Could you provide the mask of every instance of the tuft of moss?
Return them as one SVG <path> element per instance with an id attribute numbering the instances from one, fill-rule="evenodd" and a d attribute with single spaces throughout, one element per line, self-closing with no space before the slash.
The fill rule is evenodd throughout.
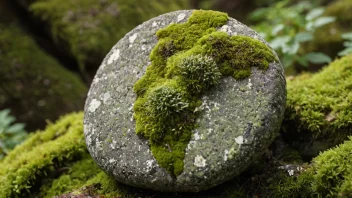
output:
<path id="1" fill-rule="evenodd" d="M 270 48 L 261 42 L 247 36 L 230 36 L 226 33 L 216 31 L 217 28 L 225 24 L 228 20 L 227 14 L 213 11 L 201 11 L 194 11 L 186 23 L 178 24 L 172 24 L 165 28 L 159 30 L 156 34 L 159 40 L 149 56 L 152 62 L 148 67 L 144 76 L 135 83 L 134 90 L 137 94 L 137 99 L 134 105 L 136 124 L 136 133 L 149 140 L 152 153 L 161 167 L 165 168 L 172 176 L 177 176 L 183 172 L 184 151 L 192 135 L 192 130 L 196 127 L 195 123 L 198 113 L 195 109 L 201 105 L 201 97 L 208 89 L 217 84 L 222 77 L 231 76 L 238 80 L 246 78 L 251 74 L 251 67 L 256 67 L 263 70 L 267 69 L 270 62 L 277 61 Z"/>
<path id="2" fill-rule="evenodd" d="M 89 179 L 93 178 L 102 171 L 101 170 L 87 152 L 82 155 L 82 159 L 79 160 L 66 167 L 61 168 L 63 172 L 59 177 L 54 179 L 50 179 L 46 182 L 40 187 L 40 191 L 38 194 L 39 197 L 47 197 L 49 198 L 69 192 L 75 189 L 81 188 Z"/>
<path id="3" fill-rule="evenodd" d="M 314 152 L 306 144 L 304 147 L 308 148 L 308 152 L 312 152 L 313 157 L 317 155 L 319 151 L 325 150 L 342 142 L 348 135 L 352 135 L 352 55 L 350 55 L 336 60 L 328 66 L 322 69 L 319 73 L 297 77 L 287 81 L 287 104 L 283 126 L 284 131 L 283 135 L 290 141 L 297 140 L 298 144 L 303 141 L 306 142 L 313 142 Z M 314 140 L 319 140 L 319 142 Z"/>
<path id="4" fill-rule="evenodd" d="M 83 133 L 83 126 L 82 122 L 83 118 L 83 113 L 74 113 L 64 117 L 54 124 L 49 125 L 46 130 L 37 132 L 33 134 L 22 144 L 13 149 L 5 159 L 0 162 L 0 184 L 0 196 L 1 198 L 21 196 L 31 193 L 33 187 L 40 185 L 40 182 L 50 175 L 56 172 L 59 168 L 64 166 L 68 162 L 81 157 L 86 151 L 85 143 Z"/>
<path id="5" fill-rule="evenodd" d="M 97 68 L 105 56 L 109 51 L 113 45 L 129 31 L 138 25 L 151 18 L 167 12 L 185 9 L 189 8 L 187 0 L 176 0 L 172 1 L 166 0 L 103 0 L 99 1 L 93 0 L 85 0 L 65 1 L 64 3 L 60 0 L 52 0 L 48 1 L 38 0 L 24 0 L 19 2 L 33 15 L 36 20 L 41 22 L 46 25 L 49 34 L 53 39 L 57 46 L 67 52 L 76 59 L 82 72 L 88 71 L 90 75 L 94 75 Z"/>

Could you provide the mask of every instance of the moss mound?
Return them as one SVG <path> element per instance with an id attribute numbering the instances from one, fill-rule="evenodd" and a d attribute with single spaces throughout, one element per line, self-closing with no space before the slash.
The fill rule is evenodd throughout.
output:
<path id="1" fill-rule="evenodd" d="M 86 152 L 85 143 L 83 136 L 83 129 L 82 125 L 83 113 L 72 114 L 61 119 L 55 124 L 50 124 L 45 131 L 39 131 L 31 135 L 24 143 L 12 150 L 6 158 L 0 162 L 0 184 L 0 197 L 14 197 L 19 195 L 23 195 L 31 191 L 32 187 L 40 184 L 40 182 L 44 182 L 43 179 L 57 171 L 59 167 L 64 167 L 66 162 L 68 162 L 78 158 Z"/>
<path id="2" fill-rule="evenodd" d="M 57 46 L 69 52 L 78 62 L 83 72 L 86 69 L 87 65 L 92 67 L 88 69 L 92 76 L 101 62 L 112 46 L 129 31 L 138 25 L 147 20 L 163 13 L 188 8 L 188 2 L 184 0 L 168 1 L 170 0 L 104 0 L 100 1 L 92 0 L 85 0 L 65 1 L 65 4 L 60 0 L 52 0 L 48 1 L 38 0 L 28 0 L 24 1 L 17 1 L 21 4 L 24 5 L 29 12 L 39 21 L 47 23 L 48 32 L 55 42 Z"/>
<path id="3" fill-rule="evenodd" d="M 81 82 L 78 76 L 63 68 L 59 63 L 49 56 L 36 46 L 33 40 L 26 35 L 15 25 L 10 25 L 4 26 L 0 24 L 1 31 L 0 34 L 0 63 L 1 67 L 0 74 L 1 78 L 0 93 L 3 97 L 0 101 L 0 108 L 10 108 L 20 122 L 25 122 L 30 130 L 39 127 L 43 127 L 46 119 L 53 120 L 57 119 L 61 114 L 82 108 L 87 90 L 86 86 Z"/>
<path id="4" fill-rule="evenodd" d="M 269 187 L 273 193 L 272 196 L 277 197 L 347 197 L 352 197 L 352 152 L 351 154 L 352 146 L 352 137 L 350 137 L 348 141 L 334 148 L 324 152 L 312 160 L 312 166 L 304 171 L 299 175 L 294 176 L 282 175 L 281 179 L 275 181 Z"/>
<path id="5" fill-rule="evenodd" d="M 332 147 L 342 142 L 347 136 L 352 134 L 352 55 L 336 60 L 317 74 L 306 74 L 287 81 L 287 104 L 283 128 L 287 140 L 292 142 L 300 149 L 302 153 L 312 157 L 316 156 L 319 152 Z M 308 142 L 312 142 L 309 146 Z"/>
<path id="6" fill-rule="evenodd" d="M 2 15 L 0 22 L 0 63 L 1 67 L 0 72 L 1 79 L 0 88 L 0 109 L 10 108 L 19 122 L 25 122 L 29 130 L 45 127 L 45 120 L 55 120 L 62 114 L 83 108 L 84 99 L 87 92 L 87 87 L 83 84 L 78 76 L 65 69 L 55 60 L 39 48 L 33 40 L 21 29 L 16 19 L 7 8 L 6 2 L 0 2 L 0 11 Z"/>

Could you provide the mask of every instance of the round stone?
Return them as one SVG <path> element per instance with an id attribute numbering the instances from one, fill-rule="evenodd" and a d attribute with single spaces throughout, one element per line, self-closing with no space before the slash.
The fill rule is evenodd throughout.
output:
<path id="1" fill-rule="evenodd" d="M 147 67 L 151 64 L 150 56 L 151 52 L 158 42 L 157 31 L 173 24 L 185 24 L 194 11 L 185 10 L 168 13 L 152 19 L 140 25 L 127 34 L 110 51 L 102 63 L 92 83 L 85 106 L 84 131 L 88 150 L 100 167 L 119 181 L 132 186 L 151 189 L 159 191 L 182 192 L 195 192 L 211 188 L 228 180 L 239 174 L 247 168 L 249 164 L 265 151 L 277 134 L 283 117 L 286 97 L 285 80 L 282 67 L 274 51 L 268 47 L 268 51 L 274 55 L 275 59 L 268 64 L 268 68 L 264 70 L 256 67 L 251 67 L 249 76 L 242 79 L 237 79 L 231 76 L 222 77 L 218 83 L 207 90 L 201 96 L 201 105 L 196 107 L 197 115 L 190 139 L 184 150 L 183 168 L 181 173 L 174 175 L 161 166 L 151 150 L 151 141 L 146 138 L 136 134 L 136 118 L 134 110 L 134 104 L 137 99 L 137 95 L 134 90 L 135 83 L 145 75 Z M 226 23 L 214 30 L 224 32 L 231 36 L 246 36 L 259 41 L 267 46 L 266 42 L 254 31 L 234 19 L 229 18 Z"/>

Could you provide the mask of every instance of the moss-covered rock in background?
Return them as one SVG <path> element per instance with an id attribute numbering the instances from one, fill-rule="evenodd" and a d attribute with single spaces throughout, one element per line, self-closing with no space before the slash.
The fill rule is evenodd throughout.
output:
<path id="1" fill-rule="evenodd" d="M 129 31 L 143 22 L 157 15 L 171 11 L 188 8 L 188 0 L 177 0 L 173 1 L 165 0 L 131 0 L 127 1 L 123 0 L 81 0 L 71 1 L 53 0 L 49 1 L 37 0 L 18 0 L 18 2 L 26 8 L 34 18 L 42 22 L 45 22 L 48 32 L 53 39 L 56 45 L 64 49 L 78 61 L 81 71 L 88 70 L 91 79 L 104 57 L 113 45 Z"/>
<path id="2" fill-rule="evenodd" d="M 288 80 L 287 85 L 288 94 L 287 97 L 287 105 L 283 127 L 285 139 L 289 141 L 292 145 L 300 150 L 302 154 L 308 157 L 314 157 L 321 151 L 328 149 L 342 142 L 348 135 L 352 135 L 352 55 L 336 60 L 317 74 L 307 74 Z"/>
<path id="3" fill-rule="evenodd" d="M 19 122 L 24 122 L 29 130 L 33 130 L 39 127 L 44 127 L 46 119 L 51 120 L 57 119 L 59 115 L 68 112 L 81 109 L 83 106 L 85 96 L 87 92 L 87 88 L 82 82 L 79 77 L 63 67 L 53 58 L 40 49 L 36 44 L 33 39 L 22 30 L 17 22 L 17 18 L 11 14 L 3 0 L 0 4 L 0 13 L 2 13 L 0 24 L 0 109 L 10 108 Z"/>

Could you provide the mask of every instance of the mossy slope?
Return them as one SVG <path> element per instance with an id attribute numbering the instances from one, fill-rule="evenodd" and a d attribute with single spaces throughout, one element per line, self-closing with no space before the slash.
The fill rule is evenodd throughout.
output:
<path id="1" fill-rule="evenodd" d="M 319 152 L 342 142 L 347 136 L 352 134 L 352 55 L 336 60 L 328 66 L 322 69 L 319 73 L 310 75 L 306 74 L 287 81 L 287 104 L 284 122 L 284 135 L 289 140 L 297 143 L 302 142 L 307 143 L 313 141 L 313 148 L 308 145 L 298 145 L 302 152 L 306 152 L 310 155 L 316 156 Z M 318 140 L 321 141 L 318 145 Z"/>
<path id="2" fill-rule="evenodd" d="M 129 31 L 138 25 L 147 20 L 160 14 L 172 11 L 189 8 L 186 0 L 178 0 L 174 1 L 164 0 L 103 0 L 99 1 L 93 0 L 80 0 L 70 1 L 52 0 L 48 1 L 38 0 L 26 0 L 24 1 L 17 1 L 21 4 L 39 21 L 44 22 L 47 26 L 49 35 L 52 37 L 58 47 L 65 50 L 77 60 L 82 70 L 88 69 L 92 77 L 102 60 L 113 45 Z M 88 64 L 92 68 L 86 68 Z"/>
<path id="3" fill-rule="evenodd" d="M 65 164 L 73 160 L 80 159 L 83 154 L 87 153 L 83 133 L 83 124 L 82 126 L 83 113 L 75 113 L 67 116 L 61 119 L 55 124 L 50 124 L 45 131 L 39 131 L 33 134 L 22 144 L 13 149 L 5 159 L 0 162 L 0 184 L 0 197 L 14 197 L 20 195 L 24 195 L 30 192 L 34 186 L 41 185 L 41 182 L 45 182 L 45 179 L 51 175 L 60 173 L 59 167 L 65 167 Z"/>
<path id="4" fill-rule="evenodd" d="M 78 76 L 67 70 L 54 59 L 39 48 L 36 44 L 20 27 L 16 18 L 11 13 L 7 11 L 8 7 L 4 6 L 4 2 L 0 2 L 0 11 L 2 15 L 0 22 L 0 90 L 0 109 L 10 108 L 12 112 L 20 122 L 26 123 L 29 131 L 46 125 L 45 120 L 56 120 L 59 115 L 76 110 L 82 109 L 87 89 Z"/>

